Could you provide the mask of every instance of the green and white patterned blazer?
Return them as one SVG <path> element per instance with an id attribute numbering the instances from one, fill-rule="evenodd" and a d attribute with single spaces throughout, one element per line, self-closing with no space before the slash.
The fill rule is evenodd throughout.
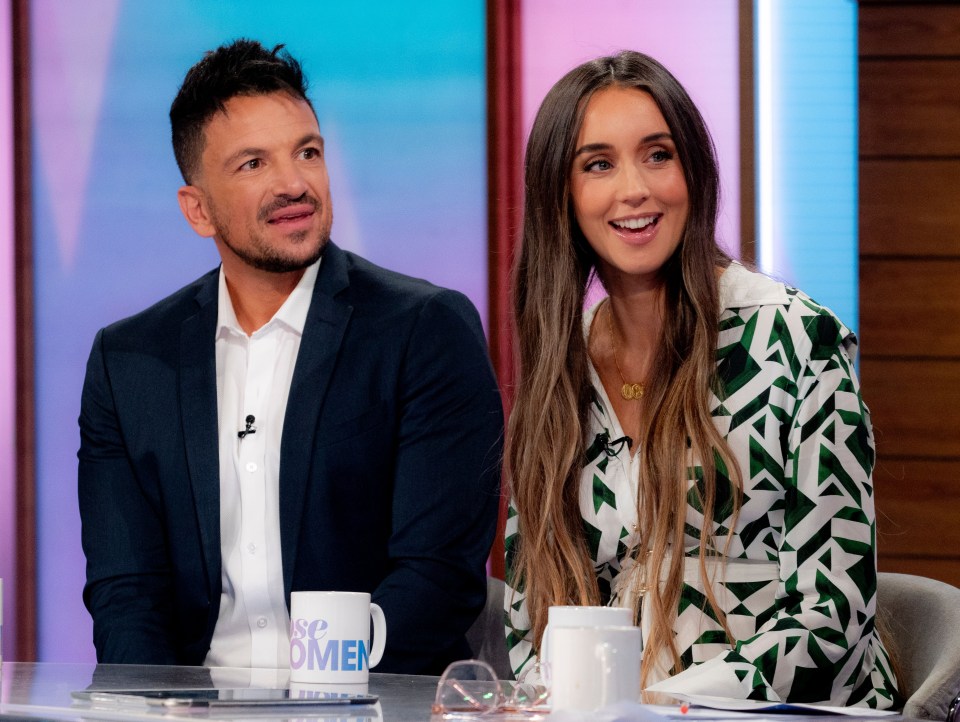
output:
<path id="1" fill-rule="evenodd" d="M 829 311 L 801 292 L 734 263 L 721 275 L 718 367 L 724 398 L 710 394 L 713 418 L 741 469 L 745 493 L 725 564 L 711 565 L 711 582 L 735 639 L 731 642 L 706 608 L 697 559 L 699 530 L 704 526 L 695 492 L 688 495 L 685 578 L 675 627 L 676 642 L 686 669 L 676 675 L 662 659 L 654 671 L 650 690 L 729 697 L 891 708 L 900 703 L 888 658 L 874 626 L 876 595 L 875 521 L 872 476 L 875 453 L 869 413 L 861 399 L 854 367 L 856 337 Z M 623 443 L 614 452 L 606 442 L 625 436 L 599 379 L 591 368 L 595 397 L 588 424 L 587 451 L 579 496 L 583 526 L 603 596 L 613 604 L 630 605 L 639 464 Z M 523 535 L 512 507 L 506 529 L 507 564 L 506 629 L 512 666 L 519 675 L 536 661 L 523 594 L 512 574 L 511 560 Z M 717 518 L 712 525 L 718 544 L 725 544 L 729 518 Z M 585 334 L 599 304 L 584 314 Z M 641 606 L 640 624 L 646 638 L 649 625 Z"/>

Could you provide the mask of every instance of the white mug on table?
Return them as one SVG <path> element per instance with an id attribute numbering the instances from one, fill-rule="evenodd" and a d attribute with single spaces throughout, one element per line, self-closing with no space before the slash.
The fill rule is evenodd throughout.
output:
<path id="1" fill-rule="evenodd" d="M 550 703 L 552 710 L 572 710 L 589 711 L 622 701 L 638 702 L 640 695 L 640 674 L 642 650 L 641 631 L 637 626 L 605 627 L 558 627 L 552 630 L 551 644 Z"/>
<path id="2" fill-rule="evenodd" d="M 548 622 L 543 635 L 540 653 L 541 660 L 551 665 L 551 630 L 562 627 L 604 627 L 615 626 L 620 627 L 633 625 L 633 613 L 631 609 L 620 607 L 590 606 L 550 606 L 548 612 Z"/>
<path id="3" fill-rule="evenodd" d="M 298 591 L 291 594 L 290 677 L 292 682 L 356 685 L 368 683 L 370 668 L 376 666 L 383 654 L 386 638 L 386 623 L 381 607 L 371 602 L 369 593 Z M 373 637 L 371 648 L 370 629 L 371 617 L 373 621 Z"/>

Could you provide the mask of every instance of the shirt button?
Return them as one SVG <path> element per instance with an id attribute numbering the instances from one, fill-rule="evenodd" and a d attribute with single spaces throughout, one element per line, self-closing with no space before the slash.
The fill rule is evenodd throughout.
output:
<path id="1" fill-rule="evenodd" d="M 248 472 L 253 472 L 257 471 L 258 467 L 256 463 L 254 462 L 248 462 L 245 467 Z"/>
<path id="2" fill-rule="evenodd" d="M 258 618 L 256 623 L 258 627 L 262 629 L 262 628 L 266 627 L 268 622 L 266 618 L 262 616 Z"/>
<path id="3" fill-rule="evenodd" d="M 256 545 L 254 543 L 250 543 L 247 548 L 250 554 L 255 554 L 257 549 Z"/>

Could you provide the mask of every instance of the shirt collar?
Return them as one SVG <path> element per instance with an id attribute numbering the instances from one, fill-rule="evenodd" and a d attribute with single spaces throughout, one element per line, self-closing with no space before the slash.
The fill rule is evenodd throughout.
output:
<path id="1" fill-rule="evenodd" d="M 310 305 L 322 257 L 307 268 L 297 285 L 269 322 L 255 332 L 253 336 L 260 334 L 279 323 L 298 335 L 302 335 Z M 221 264 L 218 281 L 218 302 L 217 339 L 226 332 L 245 335 L 238 322 L 227 287 L 223 268 Z"/>
<path id="2" fill-rule="evenodd" d="M 721 310 L 767 305 L 780 305 L 790 303 L 784 284 L 763 274 L 749 271 L 737 261 L 732 261 L 720 277 L 718 287 Z"/>
<path id="3" fill-rule="evenodd" d="M 744 308 L 762 305 L 780 305 L 789 303 L 789 298 L 784 284 L 761 273 L 752 272 L 736 261 L 732 261 L 719 278 L 718 289 L 721 312 L 728 309 Z M 588 333 L 593 318 L 601 303 L 607 298 L 605 294 L 584 312 L 584 330 Z"/>

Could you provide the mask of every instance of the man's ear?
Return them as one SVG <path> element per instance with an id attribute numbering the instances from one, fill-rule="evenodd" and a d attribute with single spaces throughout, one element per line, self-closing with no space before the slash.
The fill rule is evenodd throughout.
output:
<path id="1" fill-rule="evenodd" d="M 180 208 L 186 220 L 197 233 L 204 237 L 213 237 L 216 231 L 207 208 L 205 196 L 201 189 L 192 185 L 185 185 L 178 190 L 177 195 Z"/>

